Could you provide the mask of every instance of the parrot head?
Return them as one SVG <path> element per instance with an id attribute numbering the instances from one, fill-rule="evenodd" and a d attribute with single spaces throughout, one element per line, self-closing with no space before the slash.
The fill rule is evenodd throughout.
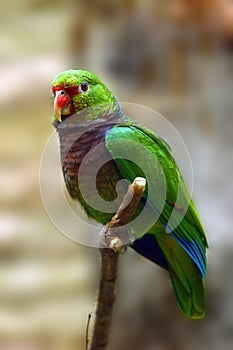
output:
<path id="1" fill-rule="evenodd" d="M 54 79 L 52 83 L 52 89 L 54 96 L 54 110 L 55 114 L 54 118 L 56 122 L 62 122 L 72 115 L 84 109 L 89 107 L 93 107 L 98 105 L 111 104 L 116 103 L 116 100 L 112 94 L 102 82 L 93 74 L 89 72 L 81 70 L 68 70 L 57 75 Z"/>

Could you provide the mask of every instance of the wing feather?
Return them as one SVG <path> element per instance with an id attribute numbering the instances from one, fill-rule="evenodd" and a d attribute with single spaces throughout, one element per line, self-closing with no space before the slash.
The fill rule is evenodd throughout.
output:
<path id="1" fill-rule="evenodd" d="M 116 158 L 115 160 L 123 177 L 132 182 L 138 176 L 144 176 L 146 172 L 147 180 L 151 182 L 152 195 L 149 204 L 155 212 L 162 211 L 159 218 L 169 234 L 179 243 L 195 263 L 203 277 L 206 269 L 206 262 L 205 251 L 207 246 L 207 242 L 205 234 L 198 215 L 193 203 L 190 198 L 179 170 L 172 155 L 171 151 L 163 141 L 149 130 L 137 124 L 137 125 L 124 125 L 113 127 L 106 136 L 106 146 L 111 155 Z M 173 230 L 169 230 L 168 223 L 173 210 L 177 210 L 174 220 L 177 220 L 178 224 Z M 128 160 L 123 156 L 119 158 L 119 153 L 125 154 L 125 143 L 121 139 L 133 141 L 133 148 L 130 143 L 127 150 Z M 139 165 L 143 158 L 143 167 L 131 162 L 129 159 L 138 159 Z M 164 186 L 166 183 L 166 199 L 164 204 L 163 195 L 161 190 Z M 173 208 L 177 198 L 178 189 L 180 192 L 178 208 Z M 184 215 L 179 208 L 185 207 L 189 207 Z M 144 197 L 148 194 L 146 191 Z M 137 153 L 138 157 L 134 157 Z"/>

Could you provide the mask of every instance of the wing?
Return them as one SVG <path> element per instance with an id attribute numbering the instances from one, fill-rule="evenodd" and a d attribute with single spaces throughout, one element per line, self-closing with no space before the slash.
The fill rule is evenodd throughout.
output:
<path id="1" fill-rule="evenodd" d="M 207 240 L 198 215 L 193 203 L 190 198 L 180 173 L 169 149 L 164 141 L 159 138 L 150 131 L 139 125 L 126 125 L 112 128 L 106 136 L 106 146 L 108 150 L 114 158 L 123 177 L 132 182 L 136 176 L 146 176 L 149 184 L 152 195 L 148 197 L 149 203 L 155 213 L 161 212 L 159 219 L 167 230 L 168 234 L 172 236 L 182 247 L 192 259 L 195 263 L 204 277 L 206 266 L 206 261 L 205 252 L 207 245 Z M 171 231 L 167 225 L 172 214 L 171 226 L 177 222 L 179 224 Z M 186 207 L 188 209 L 184 215 L 181 209 Z M 164 185 L 166 188 L 166 198 L 164 202 Z M 179 191 L 179 203 L 175 202 Z M 146 191 L 144 196 L 149 195 Z"/>
<path id="2" fill-rule="evenodd" d="M 133 248 L 146 257 L 169 270 L 175 293 L 182 309 L 187 316 L 193 318 L 202 318 L 205 313 L 205 294 L 203 280 L 206 268 L 206 261 L 205 252 L 207 245 L 206 237 L 196 210 L 185 187 L 184 182 L 173 158 L 170 150 L 164 141 L 159 138 L 150 131 L 139 125 L 126 125 L 112 128 L 106 136 L 106 147 L 115 160 L 122 176 L 131 182 L 138 176 L 147 176 L 147 187 L 143 197 L 147 199 L 153 212 L 160 215 L 157 223 L 140 239 L 136 239 L 133 244 Z M 182 208 L 188 208 L 186 212 L 182 212 Z M 164 194 L 164 185 L 167 189 Z M 161 231 L 161 223 L 163 228 Z"/>

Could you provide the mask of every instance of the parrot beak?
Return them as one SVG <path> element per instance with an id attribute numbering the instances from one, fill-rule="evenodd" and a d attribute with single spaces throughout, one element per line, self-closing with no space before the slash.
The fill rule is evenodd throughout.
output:
<path id="1" fill-rule="evenodd" d="M 61 107 L 59 106 L 58 99 L 58 93 L 60 92 L 56 92 L 56 94 L 54 100 L 54 106 L 55 120 L 59 122 L 61 122 Z"/>
<path id="2" fill-rule="evenodd" d="M 74 114 L 75 111 L 74 108 L 72 101 L 69 95 L 65 93 L 61 90 L 62 91 L 57 91 L 55 92 L 54 105 L 55 120 L 58 122 L 62 122 L 63 121 L 73 114 Z"/>

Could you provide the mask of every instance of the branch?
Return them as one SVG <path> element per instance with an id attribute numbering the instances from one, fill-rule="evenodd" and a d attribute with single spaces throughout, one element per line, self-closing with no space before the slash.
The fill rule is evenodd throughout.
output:
<path id="1" fill-rule="evenodd" d="M 97 304 L 96 316 L 93 334 L 90 350 L 106 350 L 112 320 L 113 308 L 116 296 L 115 292 L 117 276 L 119 255 L 121 251 L 129 242 L 130 233 L 126 225 L 129 223 L 135 211 L 144 192 L 146 184 L 146 179 L 138 177 L 134 181 L 129 187 L 117 212 L 109 223 L 101 230 L 100 235 L 101 270 L 101 274 L 98 299 Z"/>

